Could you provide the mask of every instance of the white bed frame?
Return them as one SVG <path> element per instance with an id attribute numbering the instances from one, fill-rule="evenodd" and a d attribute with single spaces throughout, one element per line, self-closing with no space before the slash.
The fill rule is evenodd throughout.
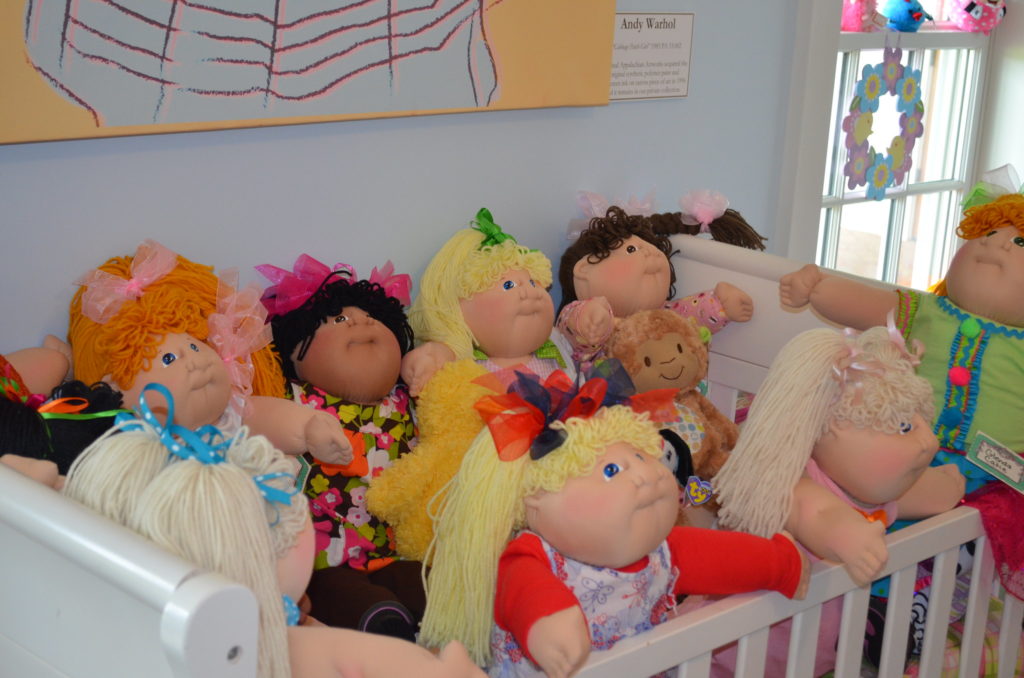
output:
<path id="1" fill-rule="evenodd" d="M 100 677 L 250 678 L 256 675 L 257 606 L 251 592 L 168 554 L 125 529 L 0 465 L 0 677 Z M 592 657 L 580 675 L 584 678 L 643 677 L 677 665 L 683 678 L 708 676 L 712 649 L 739 640 L 738 676 L 763 676 L 769 625 L 793 617 L 787 676 L 811 676 L 821 603 L 841 595 L 844 599 L 836 677 L 860 676 L 860 650 L 868 606 L 868 589 L 855 587 L 841 567 L 817 564 L 806 600 L 794 602 L 774 593 L 733 596 L 685 614 Z M 889 537 L 890 560 L 884 573 L 893 575 L 880 678 L 901 675 L 917 562 L 936 556 L 920 676 L 939 676 L 959 544 L 974 540 L 977 546 L 961 653 L 960 677 L 977 677 L 994 567 L 977 511 L 963 507 L 912 526 Z M 711 398 L 724 413 L 733 414 L 736 388 L 755 393 L 777 349 L 792 335 L 823 323 L 810 312 L 791 314 L 778 307 L 776 283 L 780 275 L 799 266 L 784 259 L 691 237 L 677 237 L 677 291 L 698 291 L 725 279 L 750 292 L 756 303 L 752 322 L 727 328 L 714 338 L 710 370 Z M 1001 678 L 1012 677 L 1020 641 L 1024 605 L 1006 595 L 998 654 Z"/>

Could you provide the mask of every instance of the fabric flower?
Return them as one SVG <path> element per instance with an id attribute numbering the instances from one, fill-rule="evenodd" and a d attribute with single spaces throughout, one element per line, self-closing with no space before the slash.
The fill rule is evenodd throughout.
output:
<path id="1" fill-rule="evenodd" d="M 389 452 L 385 449 L 378 448 L 370 451 L 367 455 L 367 460 L 369 469 L 368 476 L 364 479 L 369 480 L 369 478 L 376 477 L 386 469 L 390 467 L 392 463 Z"/>
<path id="2" fill-rule="evenodd" d="M 329 548 L 331 541 L 330 533 L 332 528 L 332 521 L 328 520 L 313 522 L 315 543 L 315 551 L 318 553 Z"/>
<path id="3" fill-rule="evenodd" d="M 393 437 L 390 433 L 386 432 L 382 432 L 376 436 L 377 446 L 379 448 L 385 449 L 389 448 L 394 441 Z"/>
<path id="4" fill-rule="evenodd" d="M 357 527 L 361 526 L 369 522 L 371 517 L 370 515 L 364 506 L 352 506 L 349 509 L 345 517 L 346 520 Z"/>
<path id="5" fill-rule="evenodd" d="M 884 48 L 881 77 L 886 87 L 886 91 L 890 94 L 896 94 L 898 81 L 904 76 L 905 67 L 901 64 L 902 50 L 898 48 Z"/>
<path id="6" fill-rule="evenodd" d="M 876 200 L 882 200 L 885 195 L 886 189 L 893 184 L 892 163 L 891 156 L 876 153 L 874 162 L 868 171 L 867 194 L 868 198 Z"/>
<path id="7" fill-rule="evenodd" d="M 331 464 L 320 462 L 320 469 L 323 474 L 330 476 L 340 475 L 359 477 L 366 475 L 368 468 L 366 456 L 366 444 L 363 436 L 343 429 L 343 433 L 350 443 L 352 447 L 353 459 L 348 465 Z"/>
<path id="8" fill-rule="evenodd" d="M 860 110 L 866 112 L 876 112 L 879 107 L 879 99 L 884 87 L 883 75 L 884 71 L 884 64 L 878 64 L 874 65 L 865 65 L 862 71 L 862 79 L 858 81 L 856 94 L 860 97 Z"/>
<path id="9" fill-rule="evenodd" d="M 351 498 L 352 504 L 356 506 L 365 507 L 366 503 L 366 487 L 354 487 L 349 492 L 349 497 Z"/>
<path id="10" fill-rule="evenodd" d="M 326 491 L 330 486 L 330 482 L 327 478 L 320 474 L 318 474 L 311 479 L 310 484 L 311 487 L 318 495 Z"/>
<path id="11" fill-rule="evenodd" d="M 921 98 L 920 84 L 921 74 L 921 70 L 908 70 L 897 84 L 897 110 L 903 113 L 909 113 L 913 111 Z"/>
<path id="12" fill-rule="evenodd" d="M 852 190 L 867 183 L 867 173 L 868 169 L 871 165 L 871 160 L 869 144 L 865 142 L 854 147 L 850 148 L 848 160 L 844 167 L 844 176 L 848 177 L 848 188 Z"/>

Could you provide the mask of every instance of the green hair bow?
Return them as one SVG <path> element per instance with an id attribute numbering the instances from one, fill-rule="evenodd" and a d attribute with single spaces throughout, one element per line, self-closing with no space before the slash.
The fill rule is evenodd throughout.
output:
<path id="1" fill-rule="evenodd" d="M 1012 165 L 1008 164 L 983 174 L 980 181 L 975 184 L 964 198 L 962 205 L 964 210 L 973 207 L 990 203 L 1004 195 L 1015 193 L 1024 193 L 1024 186 L 1020 182 L 1017 174 Z"/>
<path id="2" fill-rule="evenodd" d="M 479 247 L 484 247 L 498 245 L 507 240 L 518 241 L 511 235 L 503 232 L 500 226 L 494 223 L 491 213 L 487 208 L 481 208 L 476 215 L 475 219 L 470 223 L 475 224 L 472 228 L 481 232 L 485 236 Z"/>

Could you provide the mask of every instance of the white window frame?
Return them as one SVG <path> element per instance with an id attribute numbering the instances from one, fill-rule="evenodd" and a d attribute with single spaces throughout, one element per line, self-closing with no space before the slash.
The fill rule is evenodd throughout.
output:
<path id="1" fill-rule="evenodd" d="M 829 137 L 833 88 L 835 84 L 836 60 L 839 51 L 851 49 L 883 49 L 887 33 L 844 33 L 839 30 L 842 0 L 797 0 L 794 46 L 784 147 L 774 249 L 780 255 L 800 261 L 816 263 L 820 236 L 819 232 L 828 152 L 832 141 Z M 964 47 L 979 50 L 977 62 L 983 73 L 988 72 L 989 49 L 988 38 L 978 33 L 923 31 L 900 34 L 900 46 L 905 49 Z M 962 181 L 931 182 L 936 189 L 940 182 L 946 190 L 965 190 L 976 175 L 979 152 L 985 139 L 979 138 L 987 84 L 982 77 L 978 82 L 967 132 L 970 137 L 967 152 L 962 159 Z M 904 188 L 887 191 L 887 197 L 899 197 L 909 194 Z M 952 253 L 950 245 L 938 254 L 947 260 Z"/>

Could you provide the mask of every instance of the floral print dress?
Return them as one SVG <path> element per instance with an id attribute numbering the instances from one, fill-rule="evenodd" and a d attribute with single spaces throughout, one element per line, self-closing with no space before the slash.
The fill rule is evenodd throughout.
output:
<path id="1" fill-rule="evenodd" d="M 366 405 L 347 401 L 329 394 L 309 383 L 293 385 L 293 396 L 296 401 L 337 416 L 353 448 L 353 461 L 346 465 L 322 463 L 308 453 L 302 455 L 298 486 L 309 501 L 316 539 L 315 570 L 344 565 L 358 570 L 375 571 L 397 559 L 392 528 L 369 513 L 366 506 L 366 493 L 370 481 L 416 445 L 416 429 L 412 414 L 412 402 L 404 385 L 398 385 L 377 405 Z"/>

